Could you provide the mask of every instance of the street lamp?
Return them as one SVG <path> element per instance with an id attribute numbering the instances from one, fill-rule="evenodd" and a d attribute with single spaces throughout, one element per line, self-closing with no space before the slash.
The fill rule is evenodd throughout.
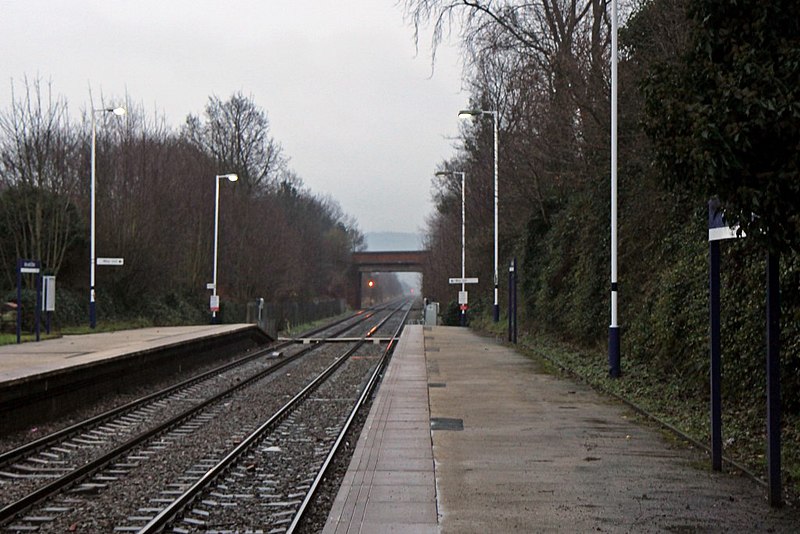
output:
<path id="1" fill-rule="evenodd" d="M 493 314 L 494 322 L 499 322 L 499 307 L 498 294 L 499 290 L 498 273 L 498 116 L 497 111 L 489 110 L 460 110 L 458 116 L 461 118 L 474 117 L 484 115 L 490 115 L 493 117 L 494 135 L 494 270 L 493 274 L 494 286 L 494 310 Z"/>
<path id="2" fill-rule="evenodd" d="M 461 179 L 461 281 L 461 294 L 464 294 L 466 290 L 465 287 L 465 173 L 460 171 L 442 171 L 434 173 L 437 176 L 451 176 L 460 175 Z M 466 308 L 461 307 L 460 322 L 461 326 L 466 326 Z M 460 306 L 464 306 L 466 303 L 459 302 Z"/>
<path id="3" fill-rule="evenodd" d="M 116 108 L 110 108 L 92 109 L 91 118 L 91 171 L 90 196 L 91 194 L 90 209 L 90 304 L 89 308 L 90 318 L 90 328 L 94 329 L 96 326 L 96 306 L 95 283 L 96 251 L 96 227 L 95 216 L 96 196 L 95 192 L 96 186 L 96 126 L 95 115 L 98 113 L 112 113 L 117 116 L 124 116 L 127 110 L 121 106 Z"/>
<path id="4" fill-rule="evenodd" d="M 218 235 L 219 213 L 219 188 L 220 180 L 225 179 L 235 183 L 238 179 L 238 175 L 234 173 L 228 173 L 230 174 L 216 175 L 215 180 L 215 211 L 214 234 L 214 259 L 213 270 L 212 293 L 210 306 L 212 311 L 212 323 L 216 323 L 216 316 L 219 305 L 217 294 L 217 274 L 218 252 Z"/>
<path id="5" fill-rule="evenodd" d="M 617 272 L 617 251 L 618 245 L 617 232 L 617 105 L 618 76 L 617 71 L 617 29 L 618 25 L 617 8 L 617 0 L 612 0 L 611 71 L 611 216 L 611 252 L 611 292 L 610 296 L 611 314 L 611 323 L 609 327 L 609 351 L 608 356 L 609 374 L 613 379 L 621 376 L 620 351 L 620 331 L 618 323 L 617 294 L 618 287 Z"/>

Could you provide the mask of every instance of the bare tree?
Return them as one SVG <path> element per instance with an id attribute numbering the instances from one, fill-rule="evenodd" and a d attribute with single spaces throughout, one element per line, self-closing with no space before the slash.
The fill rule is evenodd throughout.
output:
<path id="1" fill-rule="evenodd" d="M 237 91 L 226 102 L 215 96 L 210 97 L 205 110 L 205 122 L 198 116 L 191 115 L 187 118 L 183 133 L 190 141 L 213 157 L 218 167 L 216 172 L 223 173 L 233 172 L 237 173 L 245 186 L 258 190 L 267 190 L 276 184 L 282 172 L 286 170 L 286 163 L 280 144 L 270 135 L 269 122 L 266 112 L 255 104 L 252 97 L 246 97 Z"/>
<path id="2" fill-rule="evenodd" d="M 38 259 L 49 272 L 58 273 L 65 259 L 68 250 L 79 238 L 80 219 L 76 208 L 72 201 L 78 188 L 79 173 L 76 167 L 80 139 L 69 120 L 67 104 L 62 97 L 54 97 L 50 84 L 43 85 L 41 81 L 25 79 L 22 94 L 18 97 L 12 81 L 12 103 L 10 109 L 0 112 L 0 191 L 4 200 L 0 205 L 0 219 L 5 227 L 8 244 L 0 248 L 0 258 L 5 266 L 14 265 L 16 258 Z"/>

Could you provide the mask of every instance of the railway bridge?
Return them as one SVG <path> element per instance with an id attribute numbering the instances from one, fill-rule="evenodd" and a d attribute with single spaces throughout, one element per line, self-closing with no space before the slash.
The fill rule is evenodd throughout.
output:
<path id="1" fill-rule="evenodd" d="M 430 251 L 424 250 L 417 251 L 392 251 L 370 252 L 356 252 L 352 254 L 352 264 L 350 280 L 350 288 L 348 292 L 348 304 L 355 309 L 361 308 L 362 295 L 361 290 L 363 273 L 389 272 L 422 272 Z"/>

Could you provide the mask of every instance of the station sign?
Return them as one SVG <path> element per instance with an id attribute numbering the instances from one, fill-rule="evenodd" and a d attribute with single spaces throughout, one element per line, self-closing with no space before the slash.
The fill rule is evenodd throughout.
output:
<path id="1" fill-rule="evenodd" d="M 220 304 L 219 295 L 211 295 L 210 300 L 210 311 L 214 312 L 218 312 L 220 308 Z"/>
<path id="2" fill-rule="evenodd" d="M 476 284 L 479 282 L 479 278 L 449 278 L 449 284 Z"/>
<path id="3" fill-rule="evenodd" d="M 124 265 L 124 258 L 96 258 L 96 265 L 113 266 L 120 266 Z"/>
<path id="4" fill-rule="evenodd" d="M 468 304 L 468 292 L 466 291 L 459 291 L 458 294 L 458 304 L 463 305 L 461 306 Z"/>
<path id="5" fill-rule="evenodd" d="M 739 225 L 729 226 L 725 220 L 718 200 L 713 199 L 708 202 L 708 239 L 710 242 L 730 239 L 735 239 L 739 237 L 746 237 L 744 232 L 740 230 Z"/>
<path id="6" fill-rule="evenodd" d="M 23 274 L 38 274 L 40 271 L 40 263 L 35 260 L 20 260 L 19 265 L 19 272 Z"/>

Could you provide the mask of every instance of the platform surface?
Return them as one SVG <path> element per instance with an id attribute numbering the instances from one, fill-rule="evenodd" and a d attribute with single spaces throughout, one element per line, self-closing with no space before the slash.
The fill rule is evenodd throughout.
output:
<path id="1" fill-rule="evenodd" d="M 64 336 L 60 338 L 26 343 L 0 346 L 0 383 L 6 382 L 93 362 L 198 339 L 230 333 L 253 326 L 248 324 L 211 325 L 149 328 L 111 332 Z"/>
<path id="2" fill-rule="evenodd" d="M 639 421 L 628 409 L 594 392 L 589 387 L 547 374 L 536 362 L 503 345 L 462 328 L 409 326 L 405 329 L 376 398 L 325 527 L 324 533 L 369 533 L 602 532 L 800 532 L 800 515 L 796 508 L 769 509 L 764 489 L 746 477 L 712 472 L 706 454 L 665 438 L 657 428 Z"/>

